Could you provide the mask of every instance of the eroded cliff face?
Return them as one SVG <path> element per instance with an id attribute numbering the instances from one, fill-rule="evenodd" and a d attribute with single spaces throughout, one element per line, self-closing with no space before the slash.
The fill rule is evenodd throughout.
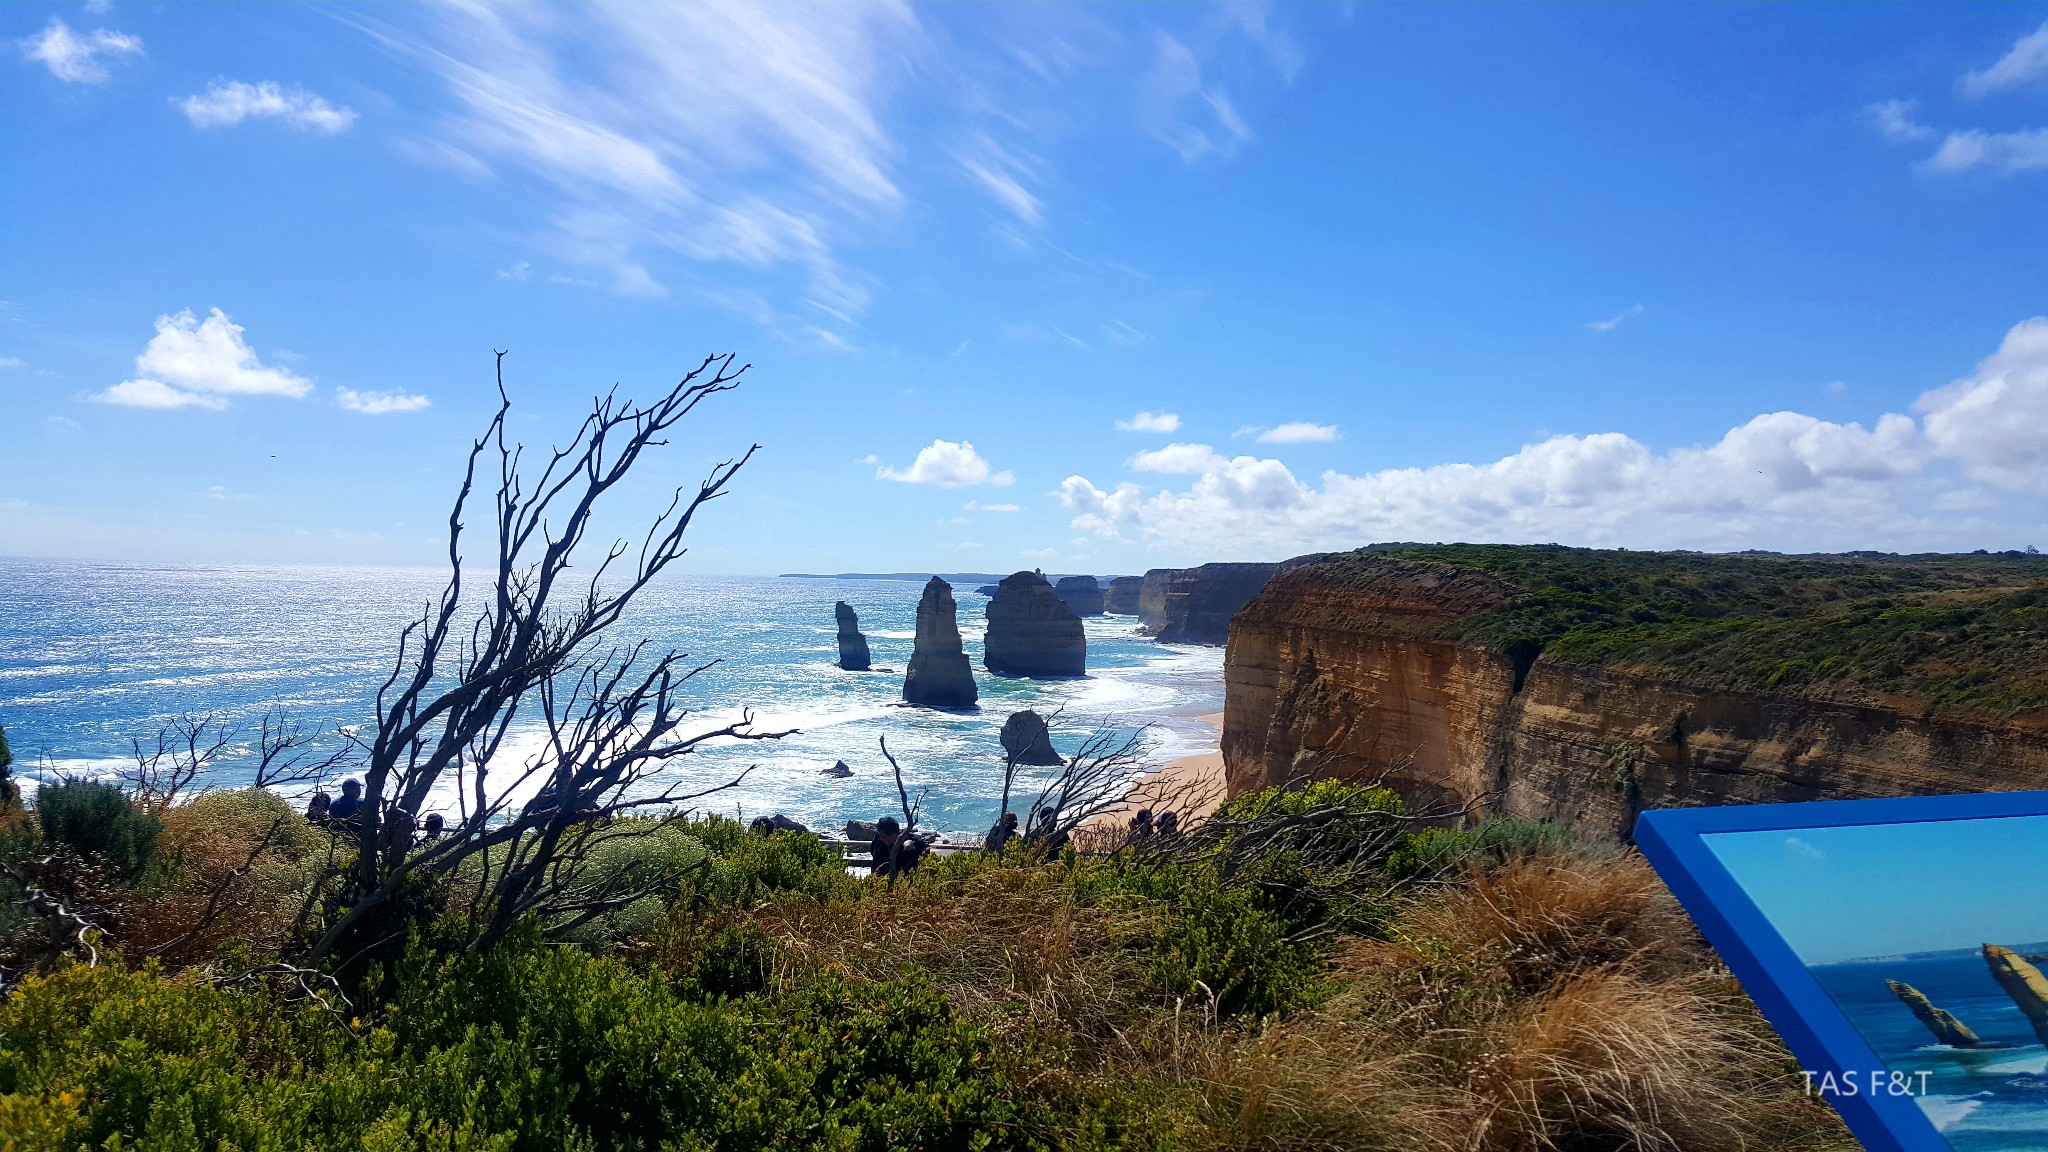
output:
<path id="1" fill-rule="evenodd" d="M 1519 661 L 1498 650 L 1433 638 L 1445 623 L 1507 604 L 1515 590 L 1480 573 L 1387 561 L 1303 568 L 1277 576 L 1232 622 L 1225 666 L 1227 691 L 1223 746 L 1231 795 L 1303 776 L 1380 777 L 1416 803 L 1557 820 L 1599 835 L 1625 839 L 1642 808 L 2048 788 L 2048 736 L 2039 723 L 1931 714 L 1915 700 L 1862 704 L 1691 685 L 1648 669 L 1583 667 L 1539 659 Z"/>

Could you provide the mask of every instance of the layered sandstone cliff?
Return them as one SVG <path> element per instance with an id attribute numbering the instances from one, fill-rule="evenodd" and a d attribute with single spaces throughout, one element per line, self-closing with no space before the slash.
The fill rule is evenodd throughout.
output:
<path id="1" fill-rule="evenodd" d="M 1085 674 L 1086 642 L 1083 624 L 1040 573 L 1022 570 L 1003 579 L 985 609 L 987 628 L 984 640 L 984 666 L 992 673 L 1009 676 L 1080 676 Z"/>
<path id="2" fill-rule="evenodd" d="M 1563 821 L 1599 835 L 1625 838 L 1642 808 L 2002 790 L 2048 787 L 2048 733 L 2038 718 L 1930 708 L 1924 701 L 1875 694 L 1855 701 L 1719 682 L 1649 666 L 1568 662 L 1528 644 L 1461 641 L 1459 624 L 1478 617 L 1513 618 L 1523 590 L 1508 581 L 1471 568 L 1353 555 L 1276 576 L 1235 618 L 1227 647 L 1223 751 L 1232 795 L 1301 777 L 1384 778 L 1416 803 Z"/>
<path id="3" fill-rule="evenodd" d="M 1106 585 L 1104 593 L 1104 611 L 1111 614 L 1128 615 L 1138 615 L 1141 592 L 1145 581 L 1143 576 L 1124 576 L 1111 579 Z"/>
<path id="4" fill-rule="evenodd" d="M 1076 616 L 1102 615 L 1104 611 L 1104 591 L 1093 576 L 1084 575 L 1061 577 L 1054 586 L 1055 593 Z"/>

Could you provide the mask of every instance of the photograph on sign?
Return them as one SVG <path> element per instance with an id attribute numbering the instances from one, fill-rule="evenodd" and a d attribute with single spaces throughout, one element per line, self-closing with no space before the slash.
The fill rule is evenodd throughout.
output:
<path id="1" fill-rule="evenodd" d="M 1955 1152 L 2001 1152 L 2048 1147 L 2048 876 L 2048 815 L 1711 832 L 1700 839 L 1884 1065 L 1886 1089 L 1904 1089 Z M 1815 1085 L 1830 1097 L 1874 1088 L 1870 1083 Z"/>

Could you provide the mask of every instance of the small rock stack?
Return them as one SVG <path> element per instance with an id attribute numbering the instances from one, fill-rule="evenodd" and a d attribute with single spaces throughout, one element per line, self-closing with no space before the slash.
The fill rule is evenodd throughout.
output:
<path id="1" fill-rule="evenodd" d="M 842 669 L 852 671 L 868 671 L 871 665 L 870 651 L 865 636 L 859 631 L 857 614 L 844 600 L 835 604 L 839 665 Z"/>
<path id="2" fill-rule="evenodd" d="M 1048 723 L 1032 709 L 1010 714 L 1000 731 L 1000 742 L 1009 761 L 1016 764 L 1058 766 L 1063 765 L 1064 761 L 1050 744 Z"/>
<path id="3" fill-rule="evenodd" d="M 984 666 L 992 673 L 1008 676 L 1068 677 L 1085 675 L 1086 641 L 1081 619 L 1060 599 L 1043 575 L 1034 571 L 1019 571 L 1001 581 L 985 610 L 988 626 L 984 644 Z"/>
<path id="4" fill-rule="evenodd" d="M 965 708 L 975 705 L 978 695 L 970 664 L 963 650 L 957 622 L 957 606 L 949 584 L 933 576 L 924 589 L 917 611 L 914 645 L 902 692 L 905 701 L 934 707 Z"/>

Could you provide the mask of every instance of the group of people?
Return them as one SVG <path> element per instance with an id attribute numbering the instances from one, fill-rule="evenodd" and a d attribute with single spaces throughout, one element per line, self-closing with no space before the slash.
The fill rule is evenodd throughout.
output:
<path id="1" fill-rule="evenodd" d="M 1127 842 L 1136 845 L 1177 835 L 1179 831 L 1177 814 L 1171 810 L 1158 813 L 1156 817 L 1150 809 L 1140 809 L 1128 824 Z"/>
<path id="2" fill-rule="evenodd" d="M 340 787 L 341 796 L 337 799 L 323 789 L 315 791 L 309 801 L 305 814 L 307 819 L 317 827 L 352 833 L 361 830 L 364 804 L 361 783 L 352 777 L 343 781 Z M 415 843 L 427 843 L 440 839 L 445 833 L 445 818 L 436 811 L 425 816 L 413 838 Z M 410 823 L 410 816 L 399 809 L 393 809 L 387 828 Z"/>

